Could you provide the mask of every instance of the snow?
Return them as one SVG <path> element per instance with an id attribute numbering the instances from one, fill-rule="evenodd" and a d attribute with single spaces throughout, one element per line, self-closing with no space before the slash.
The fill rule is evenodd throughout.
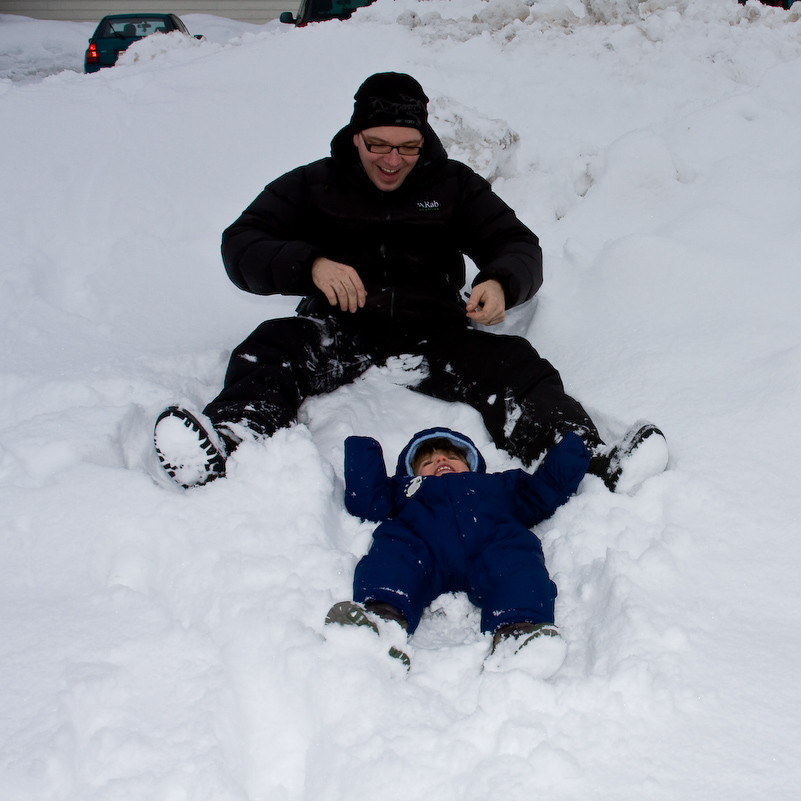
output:
<path id="1" fill-rule="evenodd" d="M 203 15 L 184 18 L 204 42 L 169 36 L 142 40 L 115 69 L 82 75 L 82 53 L 94 25 L 0 16 L 0 246 L 2 250 L 0 428 L 0 676 L 0 797 L 17 801 L 285 801 L 559 799 L 794 800 L 801 775 L 800 720 L 798 421 L 801 369 L 799 186 L 801 182 L 801 13 L 728 0 L 492 0 L 381 0 L 344 23 L 255 26 Z M 524 668 L 482 672 L 490 641 L 478 633 L 478 615 L 462 595 L 439 598 L 409 644 L 410 674 L 361 639 L 323 636 L 325 612 L 349 595 L 353 566 L 369 545 L 372 527 L 348 516 L 342 502 L 343 439 L 353 433 L 378 437 L 391 466 L 411 433 L 438 424 L 465 431 L 482 448 L 491 471 L 516 465 L 491 444 L 476 412 L 409 392 L 417 364 L 399 359 L 331 395 L 307 401 L 299 425 L 236 451 L 226 480 L 183 492 L 161 476 L 151 444 L 154 419 L 171 402 L 203 405 L 221 385 L 229 351 L 263 319 L 292 313 L 293 299 L 247 296 L 228 282 L 219 260 L 219 235 L 268 181 L 293 167 L 325 155 L 364 77 L 386 69 L 416 75 L 432 98 L 433 122 L 452 154 L 478 168 L 543 240 L 547 278 L 536 302 L 510 314 L 500 330 L 528 336 L 612 437 L 641 417 L 660 424 L 672 448 L 669 469 L 631 494 L 612 494 L 589 476 L 574 499 L 538 530 L 559 593 L 556 616 L 568 649 L 562 669 L 546 681 Z"/>

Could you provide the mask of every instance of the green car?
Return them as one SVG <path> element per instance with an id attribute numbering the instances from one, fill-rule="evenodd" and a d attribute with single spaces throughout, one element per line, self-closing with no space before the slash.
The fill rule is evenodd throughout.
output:
<path id="1" fill-rule="evenodd" d="M 279 18 L 282 23 L 294 24 L 300 28 L 310 23 L 335 19 L 345 20 L 350 18 L 357 8 L 364 7 L 372 4 L 376 0 L 301 0 L 296 17 L 290 12 L 282 12 Z"/>
<path id="2" fill-rule="evenodd" d="M 110 15 L 103 18 L 89 41 L 89 46 L 85 54 L 84 73 L 96 72 L 103 68 L 114 66 L 120 54 L 136 41 L 154 33 L 167 33 L 178 31 L 190 37 L 189 32 L 180 18 L 173 14 L 126 14 Z M 195 38 L 202 39 L 198 34 Z"/>

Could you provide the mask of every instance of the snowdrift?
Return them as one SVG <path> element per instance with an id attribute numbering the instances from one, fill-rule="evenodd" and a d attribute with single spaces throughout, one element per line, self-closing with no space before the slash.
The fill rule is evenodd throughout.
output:
<path id="1" fill-rule="evenodd" d="M 0 362 L 0 595 L 0 796 L 16 800 L 288 801 L 554 799 L 794 799 L 801 772 L 796 730 L 799 717 L 798 434 L 801 352 L 798 201 L 801 182 L 801 45 L 797 13 L 731 1 L 492 0 L 381 0 L 344 23 L 249 26 L 204 16 L 185 18 L 204 43 L 141 40 L 113 70 L 80 75 L 87 26 L 0 16 L 2 358 Z M 160 476 L 150 440 L 155 416 L 170 402 L 202 404 L 217 392 L 232 347 L 263 319 L 293 313 L 293 299 L 246 296 L 228 283 L 219 260 L 219 235 L 271 178 L 327 153 L 329 140 L 350 115 L 353 93 L 367 74 L 390 69 L 415 74 L 432 97 L 432 122 L 453 155 L 480 170 L 543 241 L 547 280 L 536 302 L 511 314 L 501 329 L 528 336 L 611 436 L 641 417 L 657 421 L 672 445 L 671 467 L 631 496 L 610 494 L 590 476 L 572 501 L 538 530 L 558 589 L 557 620 L 569 647 L 562 671 L 546 682 L 520 671 L 482 673 L 489 642 L 478 633 L 478 614 L 461 595 L 439 598 L 410 643 L 413 668 L 406 680 L 355 641 L 323 637 L 324 612 L 349 594 L 353 567 L 370 542 L 372 527 L 346 515 L 341 498 L 343 438 L 354 433 L 378 437 L 391 464 L 413 431 L 436 424 L 463 430 L 480 445 L 492 471 L 514 464 L 491 444 L 476 412 L 411 393 L 415 364 L 397 360 L 332 395 L 308 400 L 297 426 L 236 451 L 226 480 L 180 492 Z"/>

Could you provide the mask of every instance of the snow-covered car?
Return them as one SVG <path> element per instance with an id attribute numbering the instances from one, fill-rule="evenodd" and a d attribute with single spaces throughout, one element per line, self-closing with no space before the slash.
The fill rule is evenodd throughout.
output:
<path id="1" fill-rule="evenodd" d="M 311 22 L 316 22 L 334 19 L 349 19 L 356 9 L 372 4 L 376 0 L 301 0 L 296 17 L 290 12 L 283 12 L 279 18 L 282 23 L 294 24 L 299 27 L 305 26 Z"/>
<path id="2" fill-rule="evenodd" d="M 106 67 L 114 66 L 120 54 L 136 41 L 155 33 L 169 33 L 177 31 L 187 36 L 191 35 L 182 20 L 174 14 L 147 13 L 143 14 L 126 14 L 108 15 L 101 20 L 89 41 L 89 46 L 85 54 L 84 73 L 92 73 Z M 203 39 L 200 34 L 194 38 Z"/>

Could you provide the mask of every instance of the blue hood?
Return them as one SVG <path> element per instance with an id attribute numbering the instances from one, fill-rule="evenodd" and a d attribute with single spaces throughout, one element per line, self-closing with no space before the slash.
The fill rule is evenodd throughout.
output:
<path id="1" fill-rule="evenodd" d="M 415 453 L 424 442 L 433 438 L 445 438 L 451 441 L 457 447 L 467 452 L 468 465 L 473 472 L 486 473 L 486 464 L 484 458 L 472 440 L 464 434 L 445 428 L 432 428 L 418 432 L 405 447 L 399 457 L 395 476 L 412 476 L 413 472 L 411 466 Z"/>

